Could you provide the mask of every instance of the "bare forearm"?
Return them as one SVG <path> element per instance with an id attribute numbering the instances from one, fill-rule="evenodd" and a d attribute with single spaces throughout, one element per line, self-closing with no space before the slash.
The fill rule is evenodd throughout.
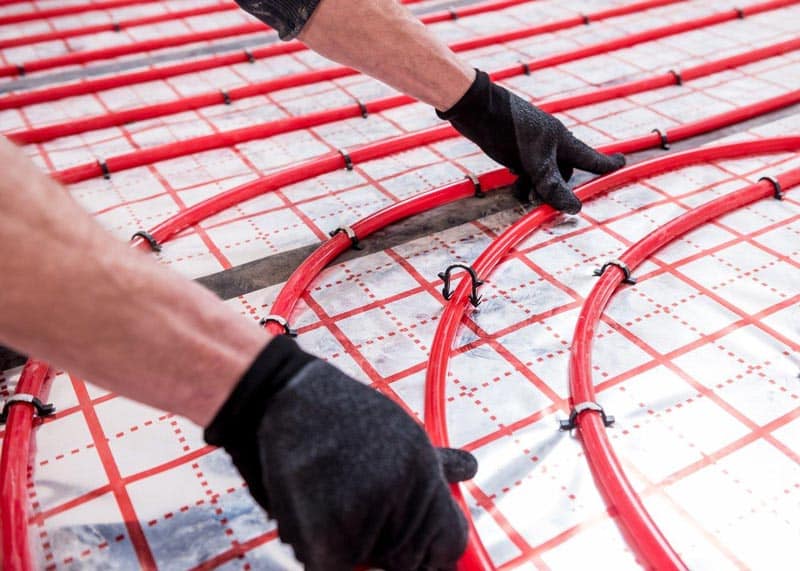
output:
<path id="1" fill-rule="evenodd" d="M 44 175 L 5 139 L 0 138 L 0 163 L 4 175 L 0 181 L 0 343 L 38 357 L 130 398 L 184 415 L 202 425 L 206 425 L 268 338 L 265 332 L 230 309 L 206 289 L 163 268 L 146 255 L 130 249 L 106 233 L 59 186 Z"/>
<path id="2" fill-rule="evenodd" d="M 309 47 L 328 58 L 361 71 L 393 87 L 441 110 L 449 109 L 466 91 L 474 79 L 476 73 L 468 64 L 461 60 L 441 41 L 437 38 L 404 7 L 395 0 L 322 0 L 299 36 Z"/>

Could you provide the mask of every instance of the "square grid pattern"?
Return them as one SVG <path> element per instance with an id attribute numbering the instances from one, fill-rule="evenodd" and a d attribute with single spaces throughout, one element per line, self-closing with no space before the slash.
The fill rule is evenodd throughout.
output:
<path id="1" fill-rule="evenodd" d="M 783 567 L 796 556 L 800 450 L 800 201 L 790 192 L 783 202 L 763 201 L 700 228 L 660 251 L 637 271 L 638 285 L 621 288 L 606 312 L 595 339 L 593 364 L 600 402 L 618 418 L 611 441 L 652 515 L 692 570 Z M 447 407 L 451 441 L 477 455 L 482 469 L 465 490 L 482 539 L 500 569 L 574 569 L 591 554 L 607 568 L 638 568 L 597 492 L 577 438 L 558 432 L 556 420 L 567 415 L 569 346 L 579 309 L 595 281 L 590 271 L 674 217 L 760 177 L 800 166 L 798 157 L 783 154 L 692 167 L 637 182 L 588 203 L 578 217 L 561 217 L 526 239 L 485 282 L 483 304 L 462 321 L 448 372 Z M 42 569 L 131 568 L 156 563 L 160 568 L 291 569 L 297 566 L 223 454 L 204 444 L 200 430 L 185 419 L 127 401 L 62 372 L 53 381 L 49 396 L 60 412 L 38 428 L 29 489 L 31 545 Z M 520 213 L 505 212 L 326 269 L 302 298 L 291 320 L 301 345 L 397 401 L 410 413 L 421 417 L 427 357 L 442 308 L 437 272 L 453 262 L 470 263 Z M 470 143 L 453 138 L 288 186 L 221 213 L 166 244 L 160 261 L 194 278 L 324 239 L 329 230 L 417 193 L 496 167 Z M 68 190 L 113 233 L 124 239 L 191 204 L 302 159 L 430 126 L 437 120 L 424 105 L 411 106 L 164 162 L 73 185 Z M 51 170 L 154 145 L 390 94 L 387 87 L 357 76 L 239 101 L 224 109 L 208 108 L 26 147 L 30 155 Z M 670 127 L 798 88 L 800 55 L 789 53 L 677 86 L 564 112 L 558 116 L 588 143 L 602 144 Z M 529 99 L 546 100 L 709 60 L 784 40 L 796 33 L 800 10 L 791 7 L 515 77 L 504 84 Z M 159 82 L 0 113 L 3 132 L 236 85 L 330 65 L 314 54 L 300 52 L 254 66 L 240 65 Z M 468 52 L 469 61 L 490 70 L 730 7 L 727 2 L 686 2 L 581 28 Z M 449 42 L 600 9 L 597 2 L 540 0 L 491 14 L 435 25 Z M 280 285 L 227 301 L 254 321 L 267 313 Z M 800 113 L 735 135 L 738 140 L 799 132 Z M 13 393 L 19 370 L 0 375 L 0 398 Z"/>

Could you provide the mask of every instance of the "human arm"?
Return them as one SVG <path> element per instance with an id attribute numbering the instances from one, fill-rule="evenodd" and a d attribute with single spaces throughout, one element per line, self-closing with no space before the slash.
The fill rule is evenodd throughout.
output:
<path id="1" fill-rule="evenodd" d="M 434 107 L 441 118 L 449 120 L 460 133 L 475 143 L 493 159 L 519 175 L 513 193 L 524 202 L 538 200 L 569 213 L 577 213 L 582 205 L 567 183 L 576 168 L 599 174 L 608 173 L 625 165 L 622 155 L 608 156 L 597 152 L 573 136 L 560 121 L 490 80 L 486 74 L 472 69 L 396 0 L 237 0 L 243 8 L 273 24 L 281 20 L 272 12 L 265 18 L 264 7 L 290 5 L 304 7 L 307 22 L 294 11 L 293 29 L 301 30 L 298 37 L 311 48 L 330 59 L 359 70 Z"/>
<path id="2" fill-rule="evenodd" d="M 168 270 L 106 233 L 70 197 L 65 189 L 41 173 L 23 153 L 0 136 L 0 250 L 0 342 L 47 361 L 129 398 L 188 417 L 206 428 L 206 441 L 228 450 L 254 498 L 277 520 L 280 534 L 311 569 L 348 569 L 359 563 L 380 562 L 386 569 L 416 569 L 421 562 L 447 568 L 464 551 L 466 521 L 449 494 L 446 482 L 472 478 L 478 465 L 468 452 L 434 449 L 418 424 L 389 399 L 303 351 L 285 336 L 271 337 L 249 319 L 245 319 L 200 286 Z"/>

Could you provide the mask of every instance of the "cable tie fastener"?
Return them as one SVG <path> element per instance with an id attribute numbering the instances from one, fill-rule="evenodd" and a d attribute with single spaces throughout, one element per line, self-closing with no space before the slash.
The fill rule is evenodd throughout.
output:
<path id="1" fill-rule="evenodd" d="M 283 317 L 279 315 L 274 314 L 270 314 L 260 320 L 260 325 L 265 326 L 270 322 L 274 322 L 283 328 L 285 334 L 291 337 L 297 337 L 297 331 L 291 329 L 287 320 Z"/>
<path id="2" fill-rule="evenodd" d="M 681 86 L 683 85 L 683 79 L 680 71 L 674 70 L 669 70 L 669 73 L 673 75 L 674 76 L 676 85 Z"/>
<path id="3" fill-rule="evenodd" d="M 119 22 L 113 22 L 112 25 L 112 31 L 117 32 L 121 32 L 122 28 Z"/>
<path id="4" fill-rule="evenodd" d="M 783 194 L 782 187 L 780 183 L 776 178 L 769 176 L 765 176 L 758 179 L 758 183 L 765 180 L 770 182 L 774 188 L 774 192 L 773 197 L 777 200 L 783 200 Z"/>
<path id="5" fill-rule="evenodd" d="M 460 17 L 459 16 L 456 10 L 450 7 L 448 11 L 450 15 L 452 20 L 456 20 Z"/>
<path id="6" fill-rule="evenodd" d="M 665 150 L 669 150 L 670 146 L 666 132 L 662 132 L 661 130 L 656 128 L 651 131 L 652 133 L 656 133 L 659 135 L 661 148 Z"/>
<path id="7" fill-rule="evenodd" d="M 487 195 L 483 190 L 478 176 L 471 172 L 466 175 L 466 178 L 472 182 L 474 186 L 474 196 L 478 198 L 483 198 Z"/>
<path id="8" fill-rule="evenodd" d="M 148 232 L 144 230 L 140 230 L 132 235 L 131 240 L 133 240 L 139 237 L 145 240 L 149 245 L 152 251 L 157 252 L 161 251 L 161 246 L 155 238 Z"/>
<path id="9" fill-rule="evenodd" d="M 524 75 L 529 76 L 531 75 L 531 72 L 530 63 L 521 61 L 520 64 L 521 64 Z"/>
<path id="10" fill-rule="evenodd" d="M 590 17 L 586 14 L 581 14 L 581 19 L 582 17 L 583 24 L 588 26 L 590 23 Z"/>
<path id="11" fill-rule="evenodd" d="M 622 270 L 624 274 L 623 284 L 635 285 L 637 282 L 636 278 L 632 277 L 630 269 L 625 262 L 618 259 L 613 260 L 610 260 L 604 263 L 601 268 L 595 269 L 593 273 L 594 276 L 602 276 L 609 266 L 615 266 Z"/>
<path id="12" fill-rule="evenodd" d="M 341 226 L 332 231 L 328 232 L 331 237 L 335 236 L 339 233 L 344 233 L 350 239 L 353 249 L 359 250 L 363 249 L 355 232 L 350 226 Z"/>
<path id="13" fill-rule="evenodd" d="M 479 286 L 483 285 L 483 281 L 478 279 L 476 272 L 472 267 L 465 264 L 457 263 L 449 266 L 444 272 L 440 272 L 438 276 L 444 283 L 442 290 L 442 294 L 445 300 L 450 300 L 455 292 L 450 289 L 451 274 L 454 269 L 459 268 L 466 270 L 470 276 L 471 282 L 471 293 L 469 297 L 470 302 L 475 308 L 481 303 L 482 297 L 478 295 L 477 290 Z"/>
<path id="14" fill-rule="evenodd" d="M 361 114 L 362 117 L 366 119 L 368 117 L 369 113 L 366 105 L 362 101 L 357 98 L 355 100 L 357 104 L 359 107 Z"/>
<path id="15" fill-rule="evenodd" d="M 737 7 L 735 9 L 737 16 L 738 19 L 744 19 L 745 17 L 745 13 L 743 9 Z"/>
<path id="16" fill-rule="evenodd" d="M 352 171 L 354 167 L 351 157 L 346 149 L 343 148 L 338 151 L 342 156 L 344 158 L 346 171 Z"/>
<path id="17" fill-rule="evenodd" d="M 606 414 L 602 406 L 597 403 L 592 401 L 578 403 L 573 407 L 567 420 L 559 420 L 560 431 L 571 431 L 577 427 L 577 419 L 580 414 L 586 411 L 591 411 L 600 412 L 604 426 L 609 427 L 615 423 L 615 417 Z"/>
<path id="18" fill-rule="evenodd" d="M 106 162 L 102 159 L 98 159 L 98 164 L 101 169 L 102 173 L 104 179 L 109 180 L 110 180 L 110 175 L 111 173 L 109 168 Z"/>
<path id="19" fill-rule="evenodd" d="M 16 64 L 15 67 L 19 76 L 25 76 L 26 74 L 26 70 L 24 65 L 22 64 Z"/>
<path id="20" fill-rule="evenodd" d="M 250 50 L 247 49 L 243 50 L 243 51 L 245 55 L 248 62 L 252 64 L 255 63 L 256 59 L 254 55 Z"/>
<path id="21" fill-rule="evenodd" d="M 52 403 L 44 404 L 38 398 L 33 395 L 25 393 L 19 393 L 8 398 L 5 402 L 0 415 L 0 424 L 5 424 L 9 414 L 11 405 L 20 403 L 24 403 L 33 405 L 36 415 L 42 418 L 50 416 L 56 412 L 56 408 Z"/>
<path id="22" fill-rule="evenodd" d="M 220 90 L 220 94 L 221 94 L 223 99 L 223 103 L 226 105 L 230 105 L 232 101 L 229 94 L 226 90 Z"/>

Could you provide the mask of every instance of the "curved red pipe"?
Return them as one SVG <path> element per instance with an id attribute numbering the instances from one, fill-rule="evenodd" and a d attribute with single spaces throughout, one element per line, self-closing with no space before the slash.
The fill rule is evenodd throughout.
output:
<path id="1" fill-rule="evenodd" d="M 214 4 L 164 13 L 95 25 L 78 27 L 8 38 L 0 39 L 0 50 L 8 48 L 76 37 L 110 31 L 118 32 L 124 29 L 140 26 L 226 11 L 239 10 L 238 5 L 227 3 Z"/>
<path id="2" fill-rule="evenodd" d="M 189 227 L 225 209 L 280 187 L 309 179 L 345 166 L 347 162 L 340 153 L 333 152 L 275 172 L 260 179 L 229 190 L 191 206 L 153 228 L 150 233 L 160 244 Z M 756 117 L 800 102 L 800 89 L 789 93 L 752 104 L 664 132 L 664 138 L 673 142 Z M 457 135 L 451 126 L 445 125 L 365 145 L 351 152 L 350 156 L 353 162 L 360 162 L 382 157 L 397 152 Z M 614 144 L 615 152 L 629 153 L 662 145 L 662 138 L 657 132 Z M 143 241 L 137 238 L 135 245 L 144 245 Z"/>
<path id="3" fill-rule="evenodd" d="M 230 90 L 224 94 L 218 91 L 189 97 L 170 102 L 129 109 L 97 116 L 14 132 L 5 136 L 19 145 L 40 143 L 93 130 L 106 128 L 240 99 L 269 91 L 313 83 L 357 73 L 352 69 L 342 67 L 293 75 Z M 681 70 L 662 73 L 646 78 L 540 103 L 540 107 L 551 113 L 591 104 L 679 83 L 789 52 L 800 48 L 800 37 Z M 237 140 L 250 140 L 325 124 L 361 115 L 364 111 L 374 113 L 412 103 L 414 99 L 406 95 L 393 95 L 361 104 L 355 103 L 337 108 L 279 120 L 226 132 L 230 136 Z M 489 74 L 495 81 L 523 74 L 530 68 L 518 64 Z M 541 70 L 544 60 L 540 60 L 534 64 Z"/>
<path id="4" fill-rule="evenodd" d="M 34 569 L 28 543 L 27 493 L 28 465 L 31 441 L 31 434 L 34 422 L 34 406 L 29 404 L 19 403 L 11 407 L 8 415 L 0 460 L 0 526 L 2 546 L 2 559 L 3 569 L 16 570 L 25 570 Z M 45 383 L 51 374 L 50 366 L 38 360 L 29 360 L 24 367 L 16 388 L 16 394 L 28 394 L 39 396 Z"/>
<path id="5" fill-rule="evenodd" d="M 20 107 L 103 90 L 126 86 L 136 83 L 152 81 L 223 66 L 269 57 L 276 54 L 270 51 L 271 45 L 263 48 L 210 57 L 198 60 L 147 70 L 116 75 L 112 77 L 97 78 L 45 89 L 9 95 L 0 99 L 0 110 Z M 474 39 L 481 45 L 488 45 L 584 25 L 583 17 L 576 16 L 566 19 L 510 32 L 507 40 L 503 34 L 496 34 Z M 688 0 L 645 0 L 631 5 L 608 9 L 586 15 L 590 22 L 598 21 Z M 448 11 L 426 15 L 420 20 L 427 23 L 452 18 L 452 14 Z M 454 10 L 456 17 L 477 14 L 478 6 Z M 286 42 L 296 51 L 307 49 L 303 45 L 296 42 Z M 459 48 L 459 44 L 453 44 L 452 49 L 472 49 L 471 44 L 462 43 L 465 47 Z M 347 68 L 333 68 L 340 71 Z"/>
<path id="6" fill-rule="evenodd" d="M 446 405 L 445 390 L 447 369 L 452 345 L 464 312 L 471 288 L 470 279 L 462 279 L 455 289 L 440 318 L 431 348 L 426 379 L 425 412 L 424 416 L 426 429 L 436 445 L 449 446 L 446 418 Z M 694 163 L 759 154 L 800 150 L 800 136 L 722 145 L 683 152 L 643 162 L 582 185 L 576 192 L 583 201 L 646 176 L 650 176 Z M 485 279 L 514 246 L 518 244 L 534 230 L 559 213 L 548 206 L 541 206 L 504 231 L 476 260 L 472 266 L 480 279 Z M 483 546 L 471 542 L 467 551 L 467 558 L 460 563 L 461 571 L 481 571 L 494 566 L 476 566 L 472 562 L 483 559 Z M 604 152 L 614 152 L 621 145 L 611 145 L 604 148 Z M 676 568 L 664 566 L 656 569 L 667 569 Z M 648 553 L 647 561 L 651 560 Z"/>
<path id="7" fill-rule="evenodd" d="M 628 480 L 609 440 L 599 412 L 586 410 L 577 416 L 576 424 L 594 477 L 608 505 L 616 510 L 618 521 L 625 537 L 635 553 L 653 570 L 675 570 L 687 568 L 663 536 Z M 572 403 L 595 402 L 597 397 L 592 383 L 591 348 L 595 329 L 609 301 L 624 278 L 622 270 L 616 267 L 609 267 L 594 286 L 583 307 L 574 333 L 570 362 L 570 389 Z M 619 258 L 631 271 L 659 249 L 706 222 L 758 200 L 771 196 L 775 189 L 768 180 L 758 183 L 720 197 L 671 221 L 638 242 Z M 800 183 L 800 169 L 795 169 L 776 177 L 782 189 L 786 190 Z"/>
<path id="8" fill-rule="evenodd" d="M 314 121 L 321 121 L 322 115 L 316 114 L 310 116 L 289 118 L 249 127 L 194 138 L 140 150 L 105 159 L 105 171 L 98 162 L 87 163 L 52 173 L 53 178 L 65 184 L 80 182 L 87 179 L 160 161 L 232 145 L 295 129 L 308 127 Z M 698 29 L 738 17 L 738 10 L 731 10 L 710 16 L 648 30 L 644 32 L 570 51 L 535 61 L 528 65 L 521 64 L 512 68 L 514 74 L 522 73 L 527 69 L 539 69 L 634 45 L 655 39 L 682 33 L 689 29 Z M 330 111 L 324 120 L 337 119 L 353 115 L 356 109 L 361 112 L 360 106 L 354 104 L 349 107 Z M 773 0 L 773 1 L 752 6 L 744 10 L 762 11 L 775 4 L 800 3 L 800 0 Z M 387 103 L 392 106 L 396 101 L 409 101 L 405 96 L 398 96 Z"/>

